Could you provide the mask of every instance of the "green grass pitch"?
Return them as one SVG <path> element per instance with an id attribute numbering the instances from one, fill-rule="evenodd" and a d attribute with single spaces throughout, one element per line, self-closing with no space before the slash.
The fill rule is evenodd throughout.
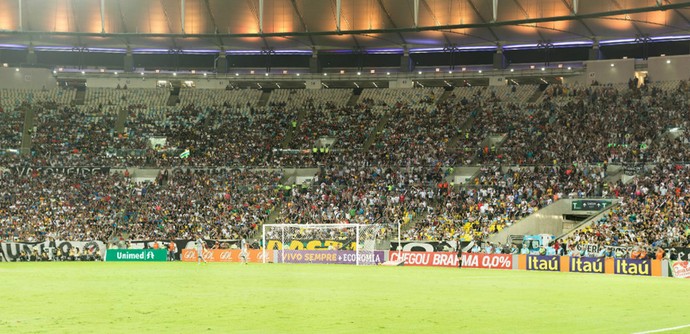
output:
<path id="1" fill-rule="evenodd" d="M 690 294 L 690 280 L 589 274 L 416 267 L 387 267 L 334 265 L 258 264 L 213 263 L 205 265 L 178 263 L 0 263 L 0 333 L 44 332 L 49 333 L 147 333 L 151 332 L 182 333 L 218 332 L 223 333 L 555 333 L 629 333 L 690 324 L 690 314 L 687 310 Z"/>

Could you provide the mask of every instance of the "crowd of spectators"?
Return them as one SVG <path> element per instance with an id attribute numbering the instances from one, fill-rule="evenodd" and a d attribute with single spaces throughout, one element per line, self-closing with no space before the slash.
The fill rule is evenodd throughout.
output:
<path id="1" fill-rule="evenodd" d="M 687 247 L 690 243 L 690 169 L 689 165 L 665 164 L 660 164 L 646 174 L 635 177 L 630 183 L 621 186 L 619 195 L 623 200 L 621 206 L 610 211 L 607 216 L 587 227 L 578 231 L 565 242 L 570 246 L 579 249 L 587 249 L 588 244 L 598 251 L 607 251 L 630 253 L 634 250 L 654 253 L 659 248 L 667 249 L 677 247 Z"/>
<path id="2" fill-rule="evenodd" d="M 555 166 L 508 168 L 504 171 L 499 166 L 483 167 L 479 175 L 472 180 L 463 188 L 450 187 L 447 195 L 434 203 L 427 214 L 403 234 L 407 240 L 443 240 L 484 241 L 490 235 L 495 233 L 561 198 L 608 197 L 613 195 L 611 189 L 616 189 L 620 184 L 609 184 L 604 181 L 606 174 L 606 166 L 573 165 L 564 167 Z"/>
<path id="3" fill-rule="evenodd" d="M 0 240 L 37 242 L 54 238 L 60 240 L 99 240 L 105 242 L 111 238 L 125 236 L 133 240 L 193 238 L 200 233 L 211 239 L 234 239 L 251 234 L 261 222 L 266 220 L 276 204 L 281 201 L 277 186 L 282 176 L 281 172 L 237 170 L 227 170 L 218 174 L 196 173 L 186 170 L 165 170 L 152 182 L 143 183 L 133 182 L 126 173 L 79 175 L 41 174 L 37 171 L 25 176 L 9 173 L 0 175 Z"/>
<path id="4" fill-rule="evenodd" d="M 311 98 L 306 91 L 282 92 L 264 106 L 259 106 L 257 92 L 232 91 L 218 95 L 182 94 L 181 105 L 164 107 L 161 91 L 123 94 L 94 91 L 85 107 L 45 100 L 37 104 L 30 156 L 0 155 L 4 167 L 24 165 L 56 166 L 156 167 L 165 170 L 154 183 L 136 183 L 124 174 L 82 176 L 5 174 L 1 176 L 0 239 L 38 241 L 50 237 L 75 240 L 103 240 L 120 233 L 134 239 L 193 238 L 198 232 L 216 240 L 248 235 L 277 208 L 275 222 L 306 223 L 380 223 L 405 225 L 404 238 L 411 240 L 434 240 L 443 239 L 482 240 L 560 198 L 621 197 L 624 203 L 608 217 L 569 240 L 568 248 L 586 244 L 646 248 L 687 244 L 687 168 L 670 162 L 688 160 L 688 121 L 687 84 L 574 87 L 551 85 L 539 102 L 526 103 L 530 89 L 491 91 L 485 89 L 457 90 L 441 103 L 442 89 L 364 91 L 357 105 L 347 106 L 345 92 L 335 92 L 328 98 Z M 659 163 L 659 167 L 627 184 L 604 182 L 609 163 Z M 244 167 L 292 167 L 320 167 L 311 184 L 280 186 L 281 173 L 249 171 Z M 0 144 L 5 148 L 20 146 L 23 116 L 20 111 L 9 108 L 1 113 Z M 448 184 L 454 167 L 481 162 L 481 173 L 466 185 Z M 237 167 L 243 169 L 219 174 L 181 173 L 177 167 L 203 167 L 207 166 Z M 319 139 L 334 140 L 327 153 L 313 151 Z M 128 114 L 121 132 L 115 130 L 121 112 Z M 487 140 L 491 135 L 503 138 L 494 144 Z M 64 97 L 60 90 L 42 95 Z M 149 140 L 156 137 L 165 138 L 162 144 Z M 186 159 L 179 156 L 184 150 L 191 152 Z M 502 168 L 513 165 L 533 165 L 529 167 Z"/>

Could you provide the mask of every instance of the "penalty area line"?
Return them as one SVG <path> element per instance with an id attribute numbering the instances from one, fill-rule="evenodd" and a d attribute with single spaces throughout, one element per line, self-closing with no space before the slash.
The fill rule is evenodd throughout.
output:
<path id="1" fill-rule="evenodd" d="M 664 328 L 646 331 L 632 333 L 635 334 L 647 334 L 664 332 L 677 330 L 690 327 L 690 324 L 686 324 L 688 325 L 684 325 L 673 327 Z"/>

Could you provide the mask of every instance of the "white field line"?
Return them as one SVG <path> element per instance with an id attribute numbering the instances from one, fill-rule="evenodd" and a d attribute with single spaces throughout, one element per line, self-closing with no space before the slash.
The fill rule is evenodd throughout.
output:
<path id="1" fill-rule="evenodd" d="M 688 325 L 684 325 L 673 327 L 664 328 L 646 331 L 638 332 L 632 334 L 643 334 L 658 333 L 663 332 L 672 331 L 676 330 L 690 327 L 690 324 L 686 324 Z"/>

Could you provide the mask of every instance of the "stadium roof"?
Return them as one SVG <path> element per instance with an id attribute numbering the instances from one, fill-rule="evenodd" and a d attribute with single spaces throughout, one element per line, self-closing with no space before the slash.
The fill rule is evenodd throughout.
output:
<path id="1" fill-rule="evenodd" d="M 213 52 L 223 49 L 232 52 L 310 53 L 315 49 L 321 51 L 398 53 L 407 47 L 411 52 L 440 51 L 458 48 L 462 50 L 491 50 L 501 43 L 505 49 L 568 45 L 587 46 L 597 39 L 602 45 L 661 40 L 690 40 L 690 2 L 671 0 L 356 0 L 25 0 L 0 0 L 0 48 L 26 48 L 30 44 L 39 50 L 66 50 L 85 49 L 93 51 L 124 52 L 129 47 L 134 53 Z"/>

